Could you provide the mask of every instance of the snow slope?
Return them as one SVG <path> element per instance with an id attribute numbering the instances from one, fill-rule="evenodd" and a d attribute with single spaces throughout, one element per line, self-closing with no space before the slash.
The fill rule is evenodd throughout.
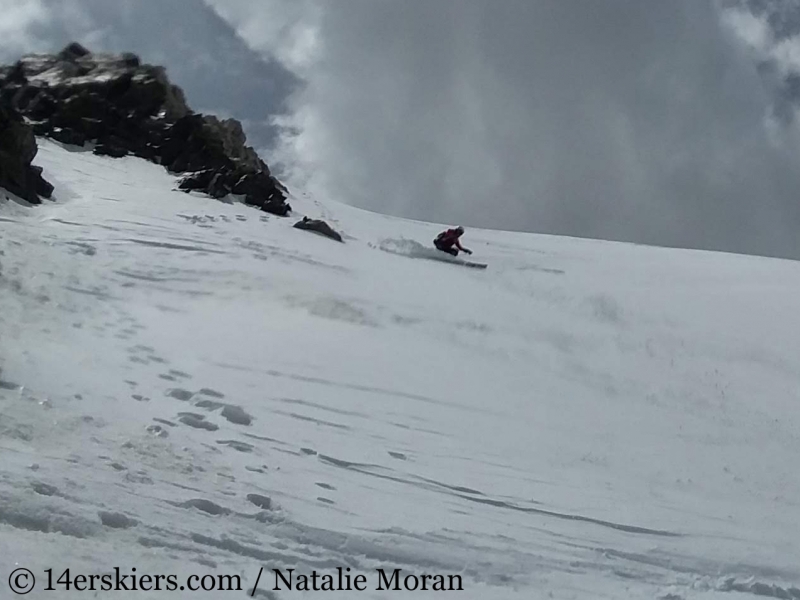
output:
<path id="1" fill-rule="evenodd" d="M 800 405 L 800 323 L 796 317 L 800 267 L 796 262 L 537 235 L 469 230 L 464 241 L 489 268 L 482 271 L 403 255 L 431 241 L 441 226 L 398 219 L 300 197 L 291 200 L 298 213 L 326 219 L 345 234 L 345 245 L 292 227 L 294 219 L 279 219 L 243 206 L 174 191 L 175 179 L 161 168 L 135 158 L 111 159 L 41 141 L 37 160 L 56 187 L 58 201 L 30 210 L 7 200 L 0 209 L 0 588 L 13 568 L 31 568 L 39 584 L 26 598 L 73 597 L 65 591 L 45 591 L 44 569 L 90 574 L 135 569 L 139 574 L 241 574 L 244 590 L 205 597 L 245 597 L 263 567 L 330 573 L 340 566 L 367 575 L 370 587 L 364 592 L 325 592 L 324 598 L 439 597 L 439 592 L 376 592 L 376 567 L 416 574 L 462 574 L 461 598 L 669 598 L 800 597 Z M 323 592 L 270 591 L 275 579 L 265 570 L 256 598 L 316 597 Z M 125 597 L 197 598 L 199 592 L 126 592 Z"/>

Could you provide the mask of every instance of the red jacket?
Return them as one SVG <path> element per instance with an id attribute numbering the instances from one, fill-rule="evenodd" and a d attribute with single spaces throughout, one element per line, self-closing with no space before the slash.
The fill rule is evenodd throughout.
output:
<path id="1" fill-rule="evenodd" d="M 465 250 L 460 244 L 459 239 L 461 235 L 456 229 L 448 229 L 438 235 L 435 241 L 436 244 L 441 246 L 448 247 L 455 245 L 458 249 L 463 251 Z"/>

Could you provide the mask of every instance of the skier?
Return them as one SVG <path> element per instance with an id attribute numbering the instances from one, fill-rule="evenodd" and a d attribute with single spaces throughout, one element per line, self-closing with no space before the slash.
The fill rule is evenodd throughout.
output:
<path id="1" fill-rule="evenodd" d="M 472 251 L 461 246 L 459 239 L 464 234 L 464 228 L 460 226 L 453 229 L 449 229 L 441 233 L 435 238 L 434 243 L 435 247 L 439 250 L 445 252 L 454 256 L 458 255 L 459 250 L 471 255 Z"/>

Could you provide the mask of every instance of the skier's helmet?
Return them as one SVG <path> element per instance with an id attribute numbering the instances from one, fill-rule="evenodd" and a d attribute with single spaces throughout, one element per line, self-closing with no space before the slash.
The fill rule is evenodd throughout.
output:
<path id="1" fill-rule="evenodd" d="M 461 226 L 457 226 L 455 229 L 456 232 L 460 235 L 464 233 L 464 228 Z"/>

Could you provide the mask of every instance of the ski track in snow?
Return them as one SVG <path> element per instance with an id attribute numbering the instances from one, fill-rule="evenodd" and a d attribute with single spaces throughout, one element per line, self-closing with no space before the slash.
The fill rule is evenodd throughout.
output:
<path id="1" fill-rule="evenodd" d="M 369 574 L 377 568 L 464 576 L 463 598 L 731 598 L 733 594 L 800 599 L 800 476 L 798 325 L 795 315 L 800 266 L 793 262 L 515 233 L 467 231 L 476 259 L 491 265 L 485 272 L 432 261 L 426 245 L 441 228 L 302 198 L 291 199 L 296 209 L 334 222 L 346 237 L 343 246 L 292 228 L 292 220 L 174 190 L 176 180 L 159 167 L 134 159 L 109 160 L 42 141 L 37 161 L 54 181 L 59 201 L 28 210 L 9 201 L 0 206 L 0 433 L 0 582 L 17 566 L 102 574 L 118 566 L 144 573 L 236 573 L 251 588 L 260 567 L 329 571 L 341 566 Z M 297 593 L 264 589 L 260 597 L 287 599 Z M 381 598 L 394 595 L 369 589 L 358 597 Z M 352 598 L 352 592 L 326 592 L 326 598 Z M 197 597 L 197 592 L 172 592 L 162 597 Z M 28 598 L 59 596 L 36 589 Z"/>

